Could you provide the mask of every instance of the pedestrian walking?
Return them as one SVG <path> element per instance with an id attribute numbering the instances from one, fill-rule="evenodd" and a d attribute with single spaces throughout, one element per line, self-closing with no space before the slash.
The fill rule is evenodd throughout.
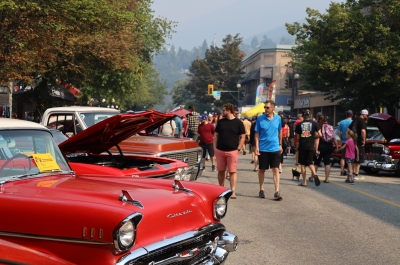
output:
<path id="1" fill-rule="evenodd" d="M 355 133 L 351 130 L 347 130 L 346 133 L 346 142 L 337 151 L 345 150 L 345 158 L 347 165 L 348 168 L 347 177 L 345 181 L 347 183 L 354 184 L 354 181 L 353 168 L 355 164 L 359 159 L 359 155 L 360 153 L 356 144 L 355 144 L 357 137 Z"/>
<path id="2" fill-rule="evenodd" d="M 315 158 L 314 165 L 316 174 L 317 174 L 318 168 L 322 160 L 325 167 L 325 177 L 324 182 L 329 184 L 330 166 L 330 162 L 332 155 L 333 151 L 338 149 L 334 132 L 333 126 L 329 125 L 326 119 L 323 115 L 320 115 L 318 122 L 321 128 L 321 136 Z"/>
<path id="3" fill-rule="evenodd" d="M 159 130 L 159 134 L 163 136 L 173 136 L 175 135 L 176 125 L 174 120 L 173 119 L 168 121 L 161 126 Z"/>
<path id="4" fill-rule="evenodd" d="M 287 149 L 289 145 L 290 145 L 289 140 L 290 129 L 286 118 L 284 118 L 282 124 L 282 147 L 283 151 L 281 154 L 279 169 L 279 173 L 282 173 L 282 166 L 284 157 L 286 156 L 287 159 Z"/>
<path id="5" fill-rule="evenodd" d="M 303 180 L 298 186 L 307 186 L 306 173 L 306 167 L 310 168 L 312 174 L 309 179 L 310 183 L 315 181 L 316 186 L 320 186 L 320 181 L 316 173 L 313 163 L 314 153 L 318 150 L 319 140 L 321 133 L 319 125 L 314 121 L 310 119 L 310 110 L 304 110 L 302 114 L 303 121 L 299 123 L 296 127 L 295 132 L 299 137 L 298 157 L 298 161 L 301 166 L 301 172 Z"/>
<path id="6" fill-rule="evenodd" d="M 299 155 L 297 151 L 298 151 L 299 141 L 299 135 L 295 133 L 294 137 L 294 141 L 295 159 L 295 165 L 298 166 L 299 164 L 299 158 L 298 160 Z M 297 125 L 303 121 L 303 117 L 302 114 L 298 114 L 297 116 L 297 120 L 294 123 L 293 131 L 295 132 Z"/>
<path id="7" fill-rule="evenodd" d="M 252 159 L 251 163 L 255 164 L 254 165 L 254 171 L 257 172 L 258 170 L 258 155 L 256 155 L 255 150 L 256 150 L 255 137 L 255 129 L 257 118 L 257 116 L 254 116 L 252 120 L 252 125 L 250 131 L 250 144 L 252 148 Z"/>
<path id="8" fill-rule="evenodd" d="M 205 162 L 207 153 L 209 154 L 213 172 L 215 171 L 214 158 L 214 149 L 213 145 L 214 141 L 214 137 L 215 129 L 213 125 L 207 121 L 207 116 L 204 114 L 202 114 L 199 119 L 200 120 L 200 124 L 198 127 L 198 132 L 200 140 L 199 142 L 199 146 L 202 147 L 202 165 L 201 170 L 205 170 Z"/>
<path id="9" fill-rule="evenodd" d="M 232 199 L 236 199 L 237 166 L 238 154 L 244 144 L 245 136 L 245 130 L 242 122 L 234 116 L 234 108 L 232 104 L 228 103 L 223 105 L 222 112 L 224 117 L 218 121 L 215 131 L 214 140 L 214 148 L 217 165 L 219 185 L 224 186 L 225 174 L 225 170 L 228 169 L 230 178 L 230 187 L 233 192 Z"/>
<path id="10" fill-rule="evenodd" d="M 242 149 L 243 155 L 246 155 L 247 145 L 249 145 L 250 141 L 250 129 L 252 124 L 249 120 L 248 115 L 244 116 L 243 124 L 245 129 L 245 142 Z"/>
<path id="11" fill-rule="evenodd" d="M 187 116 L 183 116 L 182 119 L 183 135 L 183 137 L 187 137 L 188 127 L 187 120 Z"/>
<path id="12" fill-rule="evenodd" d="M 183 136 L 183 123 L 181 117 L 175 116 L 174 119 L 176 125 L 176 129 L 174 135 L 175 137 L 180 138 Z"/>
<path id="13" fill-rule="evenodd" d="M 195 111 L 195 107 L 193 106 L 189 106 L 189 111 L 192 112 L 188 115 L 187 122 L 187 128 L 188 134 L 187 136 L 192 139 L 197 141 L 198 139 L 198 132 L 197 134 L 198 128 L 200 115 L 199 113 Z"/>
<path id="14" fill-rule="evenodd" d="M 365 154 L 366 132 L 366 123 L 368 119 L 368 110 L 364 109 L 361 112 L 360 116 L 350 124 L 348 130 L 352 130 L 356 135 L 356 139 L 357 146 L 359 153 L 359 159 L 355 161 L 355 164 L 353 169 L 354 171 L 349 173 L 353 173 L 355 181 L 356 180 L 364 180 L 365 178 L 366 177 L 359 176 L 360 164 L 364 163 L 365 158 Z"/>
<path id="15" fill-rule="evenodd" d="M 289 145 L 288 149 L 289 149 L 291 154 L 295 154 L 294 141 L 294 123 L 290 115 L 289 115 L 285 118 L 287 118 L 287 123 L 289 127 Z"/>
<path id="16" fill-rule="evenodd" d="M 342 145 L 346 142 L 346 133 L 349 127 L 353 120 L 353 111 L 351 110 L 347 110 L 346 113 L 346 119 L 343 120 L 339 122 L 338 129 L 338 135 L 341 141 Z M 342 176 L 346 176 L 347 175 L 344 169 L 345 165 L 345 154 L 346 150 L 344 149 L 340 149 L 342 150 L 341 152 L 340 167 L 341 171 L 340 175 Z"/>
<path id="17" fill-rule="evenodd" d="M 259 169 L 258 174 L 260 190 L 259 195 L 260 198 L 265 198 L 264 188 L 265 170 L 271 168 L 273 174 L 274 188 L 275 188 L 274 199 L 278 200 L 282 200 L 282 197 L 280 193 L 280 177 L 279 168 L 280 158 L 283 151 L 282 148 L 282 120 L 278 115 L 274 114 L 275 102 L 271 100 L 267 100 L 264 105 L 265 113 L 258 117 L 255 126 L 255 146 L 256 144 L 255 154 L 259 156 Z"/>

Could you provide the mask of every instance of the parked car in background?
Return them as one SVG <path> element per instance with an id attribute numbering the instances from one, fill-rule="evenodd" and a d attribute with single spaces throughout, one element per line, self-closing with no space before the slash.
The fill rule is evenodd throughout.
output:
<path id="1" fill-rule="evenodd" d="M 372 126 L 367 126 L 367 128 L 366 133 L 367 133 L 366 137 L 365 152 L 367 153 L 369 152 L 372 145 L 372 144 L 377 143 L 381 143 L 385 140 L 381 132 L 380 132 L 378 127 Z M 341 153 L 337 153 L 333 152 L 332 155 L 331 164 L 332 166 L 336 163 L 340 165 Z M 335 136 L 338 148 L 339 147 L 341 147 L 342 143 L 339 137 L 338 133 L 338 129 L 335 129 Z"/>
<path id="2" fill-rule="evenodd" d="M 60 262 L 90 265 L 104 264 L 121 265 L 156 264 L 223 264 L 229 253 L 237 249 L 238 241 L 236 236 L 226 231 L 221 219 L 226 215 L 228 204 L 232 191 L 220 186 L 203 183 L 183 182 L 176 180 L 116 177 L 112 177 L 107 174 L 85 175 L 76 174 L 65 159 L 49 130 L 41 125 L 27 121 L 0 118 L 0 211 L 2 216 L 0 224 L 0 240 L 5 240 L 22 248 L 39 252 Z"/>
<path id="3" fill-rule="evenodd" d="M 133 135 L 118 144 L 125 156 L 137 155 L 151 157 L 162 157 L 179 160 L 188 164 L 187 174 L 185 176 L 186 180 L 196 180 L 201 174 L 200 163 L 202 151 L 197 142 L 188 138 L 180 138 L 155 136 L 144 134 L 138 135 Z M 115 115 L 120 114 L 118 110 L 108 108 L 71 106 L 72 107 L 60 107 L 47 109 L 43 115 L 41 125 L 54 127 L 69 137 L 77 134 L 95 124 Z M 152 114 L 163 118 L 158 119 L 157 122 L 149 121 L 146 126 L 142 126 L 142 130 L 150 132 L 157 128 L 174 117 L 174 114 L 167 114 L 154 111 L 147 111 L 134 114 L 135 115 L 143 115 Z M 111 148 L 111 150 L 119 152 L 118 148 Z"/>
<path id="4" fill-rule="evenodd" d="M 370 115 L 369 119 L 373 120 L 379 129 L 384 138 L 380 140 L 372 139 L 368 141 L 370 145 L 367 153 L 366 150 L 366 159 L 364 163 L 360 165 L 362 170 L 370 174 L 377 173 L 381 171 L 390 172 L 394 172 L 396 176 L 400 176 L 400 122 L 390 115 L 381 113 L 377 113 Z M 378 138 L 378 135 L 373 136 Z"/>

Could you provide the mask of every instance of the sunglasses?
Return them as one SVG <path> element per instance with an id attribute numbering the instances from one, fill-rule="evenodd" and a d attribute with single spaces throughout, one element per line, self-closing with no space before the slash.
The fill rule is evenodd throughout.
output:
<path id="1" fill-rule="evenodd" d="M 264 106 L 265 109 L 269 109 L 273 107 Z"/>

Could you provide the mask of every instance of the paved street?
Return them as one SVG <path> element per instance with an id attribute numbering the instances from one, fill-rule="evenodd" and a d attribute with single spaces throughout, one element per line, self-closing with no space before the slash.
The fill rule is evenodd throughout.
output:
<path id="1" fill-rule="evenodd" d="M 294 157 L 290 156 L 285 160 L 281 180 L 281 193 L 284 199 L 280 202 L 272 200 L 274 191 L 270 170 L 266 173 L 265 186 L 266 199 L 258 198 L 259 187 L 257 173 L 253 171 L 250 155 L 240 155 L 238 171 L 237 199 L 229 202 L 228 214 L 223 221 L 229 231 L 237 235 L 241 241 L 237 252 L 231 253 L 226 264 L 230 265 L 243 264 L 400 264 L 400 178 L 394 177 L 393 173 L 377 176 L 371 176 L 363 175 L 367 178 L 352 185 L 343 183 L 345 178 L 340 176 L 338 164 L 333 168 L 331 174 L 331 183 L 323 183 L 323 172 L 320 167 L 318 172 L 322 183 L 318 188 L 312 183 L 308 183 L 308 187 L 300 187 L 297 180 L 292 180 L 291 169 L 294 164 Z M 208 183 L 217 184 L 217 172 L 211 172 L 211 164 L 207 161 L 206 170 L 198 181 Z M 229 187 L 229 183 L 225 182 L 225 186 Z"/>

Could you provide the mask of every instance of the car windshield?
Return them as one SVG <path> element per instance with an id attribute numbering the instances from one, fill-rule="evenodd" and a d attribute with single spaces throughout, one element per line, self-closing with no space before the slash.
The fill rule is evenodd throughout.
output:
<path id="1" fill-rule="evenodd" d="M 104 120 L 117 114 L 119 113 L 117 112 L 96 112 L 98 113 L 92 112 L 80 112 L 79 115 L 82 120 L 87 128 L 95 124 Z"/>
<path id="2" fill-rule="evenodd" d="M 66 173 L 71 171 L 68 164 L 62 155 L 51 134 L 47 131 L 35 130 L 5 130 L 0 132 L 0 181 L 4 181 L 10 179 L 20 176 L 37 174 L 42 173 L 62 172 Z"/>

